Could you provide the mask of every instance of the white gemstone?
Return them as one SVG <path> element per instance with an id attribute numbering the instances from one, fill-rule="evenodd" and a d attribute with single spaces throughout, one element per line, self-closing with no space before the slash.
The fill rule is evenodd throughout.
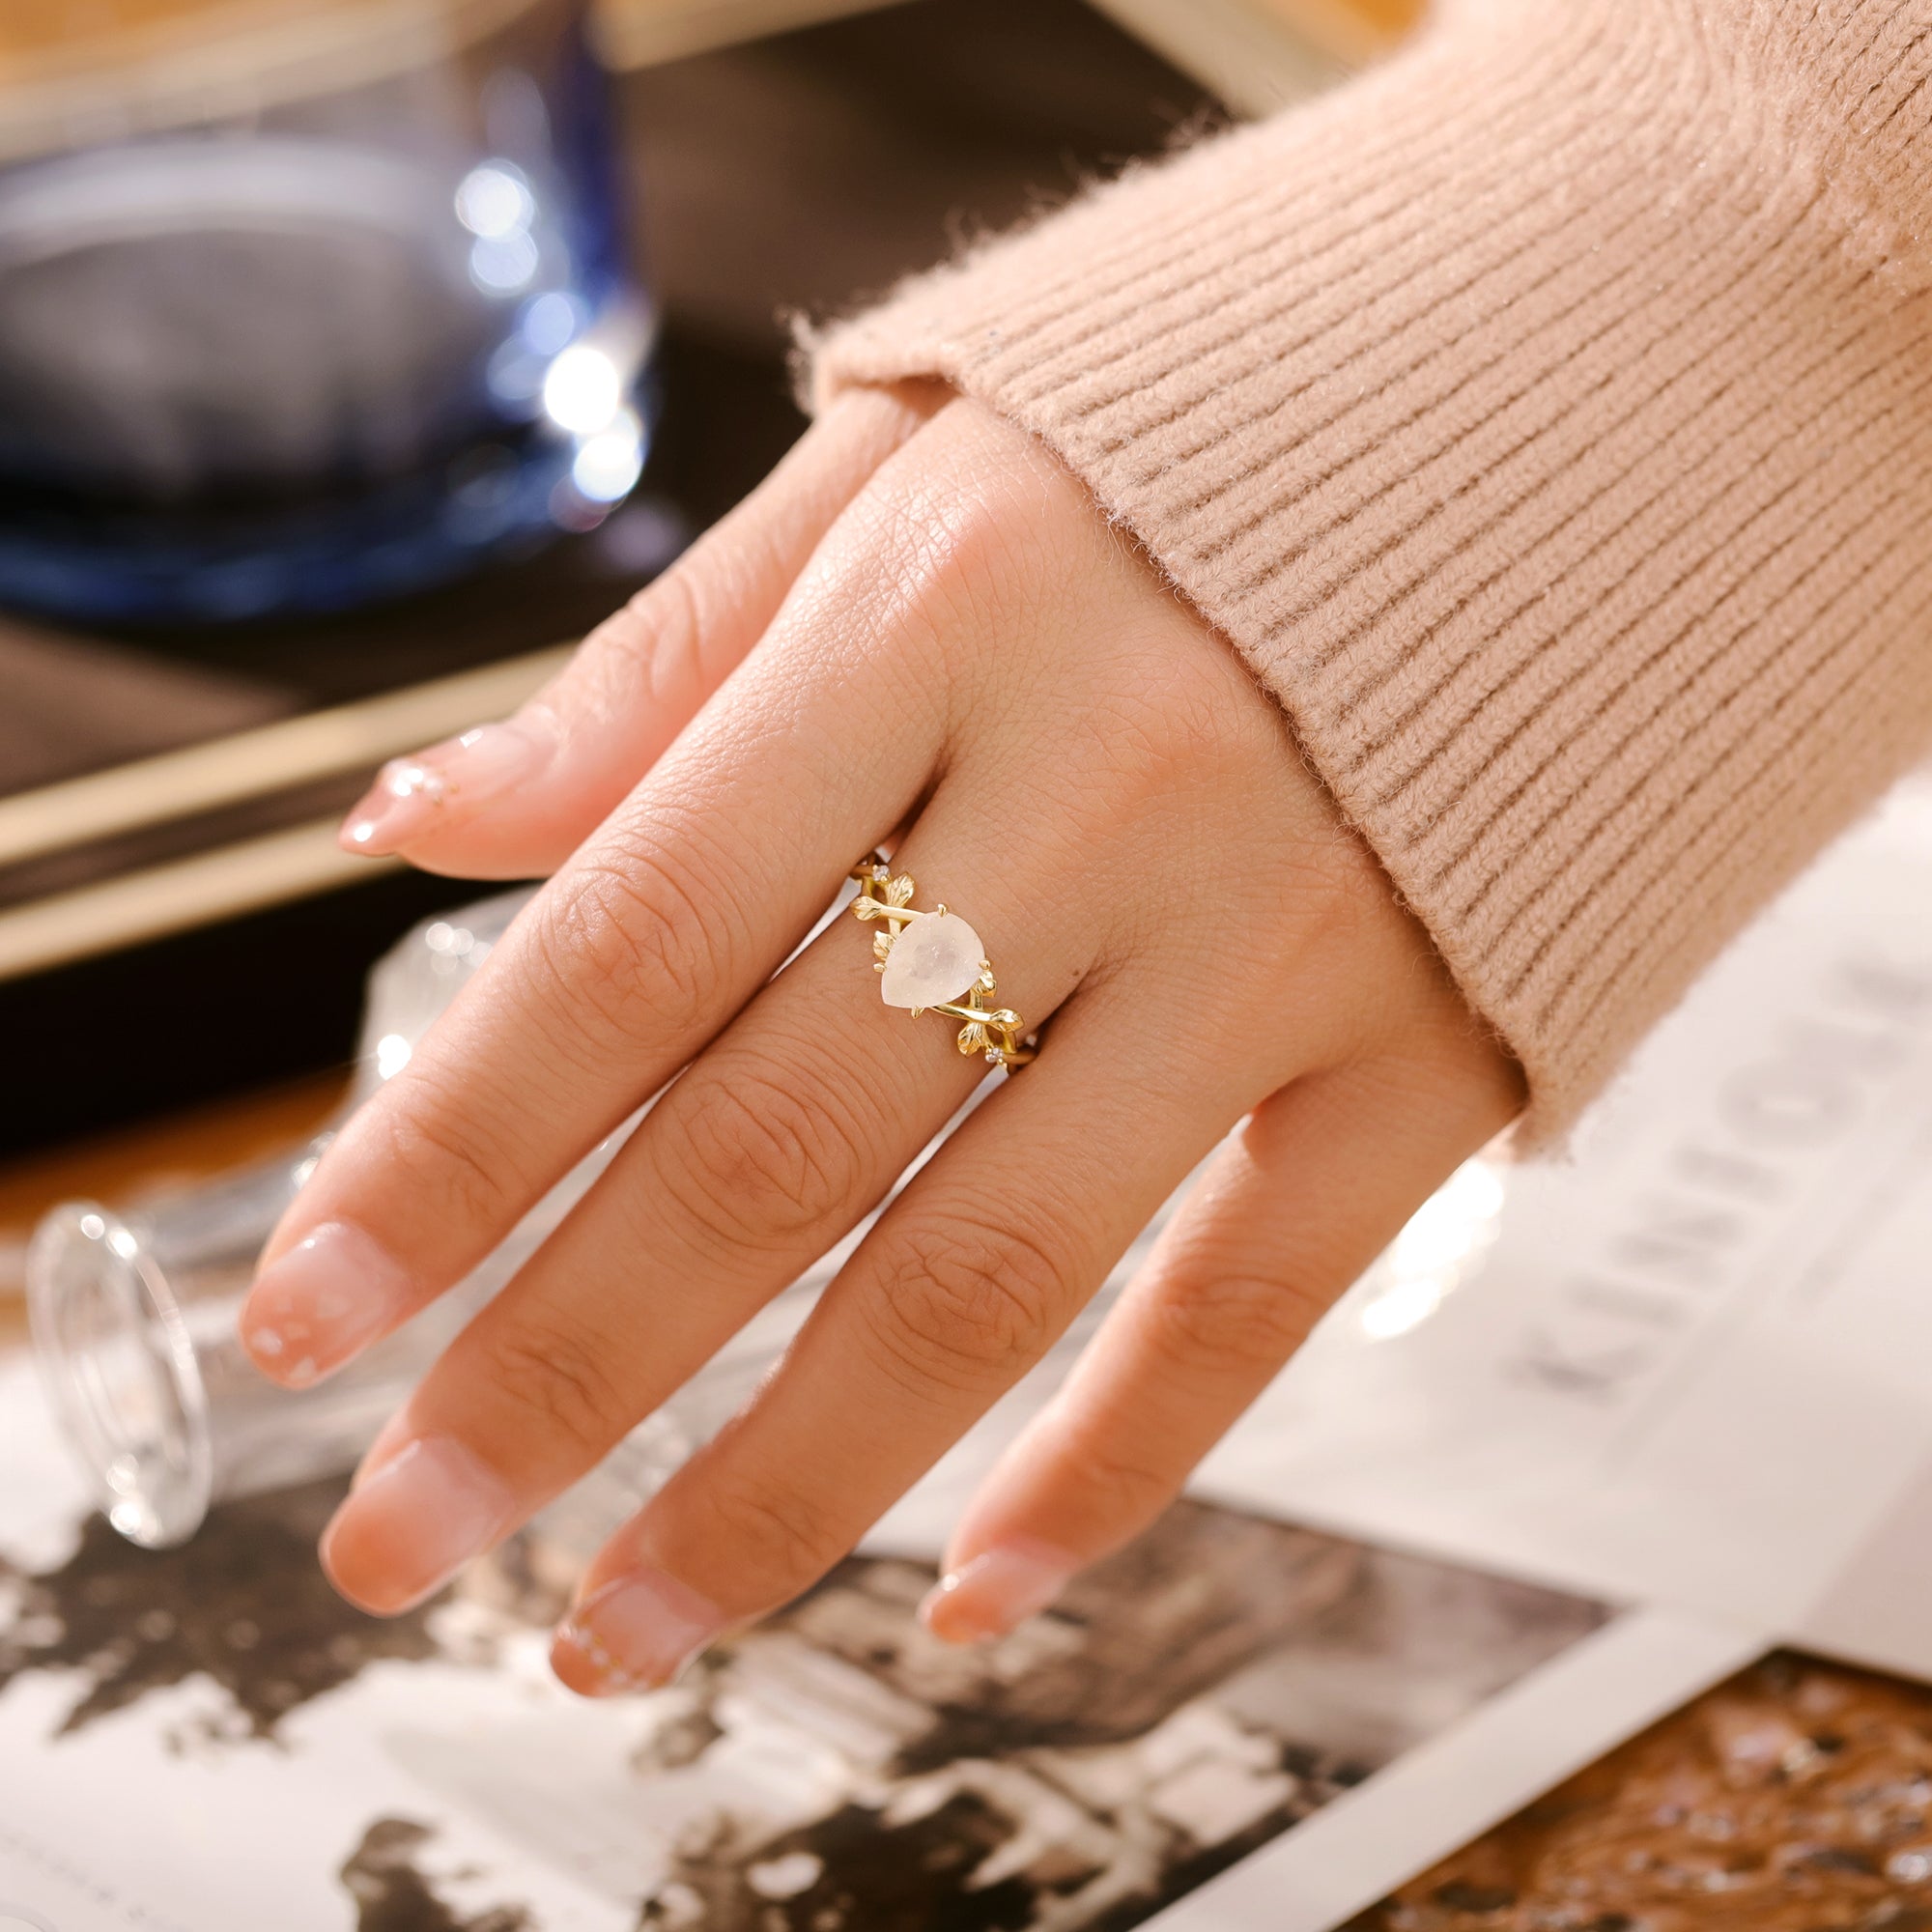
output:
<path id="1" fill-rule="evenodd" d="M 985 952 L 980 939 L 968 923 L 954 914 L 947 913 L 917 919 L 901 929 L 894 944 L 879 984 L 886 1004 L 908 1009 L 923 1009 L 957 1001 L 977 983 Z"/>

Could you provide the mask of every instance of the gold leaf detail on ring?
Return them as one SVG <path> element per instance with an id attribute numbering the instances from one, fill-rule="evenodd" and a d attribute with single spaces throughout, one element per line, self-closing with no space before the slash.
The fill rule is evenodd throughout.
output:
<path id="1" fill-rule="evenodd" d="M 997 983 L 991 965 L 982 958 L 976 977 L 960 998 L 910 1009 L 913 1018 L 928 1009 L 964 1022 L 955 1041 L 962 1055 L 980 1054 L 989 1065 L 1011 1070 L 1035 1059 L 1038 1043 L 1015 1010 L 988 1004 L 997 997 Z M 881 973 L 903 925 L 937 919 L 939 925 L 921 931 L 933 933 L 965 924 L 942 905 L 929 914 L 909 907 L 917 887 L 911 874 L 894 874 L 885 859 L 876 852 L 850 872 L 859 889 L 850 907 L 861 923 L 878 921 L 887 928 L 874 934 L 873 951 Z M 977 947 L 978 937 L 965 927 L 967 941 Z M 888 1004 L 898 1004 L 888 986 Z"/>

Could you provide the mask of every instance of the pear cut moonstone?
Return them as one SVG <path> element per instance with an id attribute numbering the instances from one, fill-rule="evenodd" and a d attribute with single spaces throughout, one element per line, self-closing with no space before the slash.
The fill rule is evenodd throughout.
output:
<path id="1" fill-rule="evenodd" d="M 968 923 L 956 915 L 945 912 L 919 919 L 902 928 L 893 945 L 880 983 L 883 1000 L 889 1005 L 915 1010 L 959 1000 L 976 983 L 985 955 L 981 940 Z"/>

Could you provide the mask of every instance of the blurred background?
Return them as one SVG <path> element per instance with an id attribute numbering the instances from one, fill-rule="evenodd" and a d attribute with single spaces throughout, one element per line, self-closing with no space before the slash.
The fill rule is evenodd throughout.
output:
<path id="1" fill-rule="evenodd" d="M 377 1629 L 328 1596 L 306 1552 L 350 1461 L 423 1357 L 400 1352 L 320 1397 L 276 1397 L 239 1362 L 231 1313 L 265 1231 L 307 1171 L 312 1135 L 399 1064 L 511 912 L 474 887 L 341 854 L 334 825 L 382 761 L 514 708 L 575 642 L 756 483 L 803 429 L 786 368 L 793 318 L 832 315 L 1138 157 L 1321 91 L 1401 42 L 1418 0 L 0 0 L 0 1368 L 21 1368 L 28 1234 L 61 1201 L 40 1363 L 101 1498 L 158 1500 L 151 1517 L 113 1509 L 44 1575 L 8 1569 L 0 1676 L 102 1673 L 60 1732 L 185 1676 L 213 1674 L 269 1740 L 281 1714 L 378 1661 L 438 1654 L 421 1622 Z M 928 1573 L 855 1566 L 776 1631 L 763 1680 L 803 1739 L 878 1707 L 871 1680 L 827 1675 L 829 1659 L 877 1673 L 923 1750 L 930 1719 L 1009 1754 L 1177 1719 L 1169 1791 L 1193 1782 L 1180 1889 L 1359 1779 L 1376 1755 L 1315 1733 L 1350 1704 L 1445 1722 L 1528 1660 L 1604 1624 L 1605 1604 L 1482 1575 L 1191 1504 L 1075 1595 L 1080 1635 L 992 1681 L 921 1673 L 909 1613 Z M 1563 1922 L 1608 1932 L 1670 1922 L 1765 1927 L 1774 1892 L 1818 1932 L 1932 1928 L 1899 1888 L 1932 1883 L 1932 1691 L 1780 1653 L 1699 1701 L 1356 1920 L 1355 1932 L 1465 1932 L 1524 1919 L 1547 1868 Z M 536 1617 L 629 1502 L 728 1412 L 778 1345 L 755 1323 L 717 1376 L 477 1584 Z M 1420 1217 L 1413 1271 L 1367 1278 L 1360 1327 L 1378 1350 L 1417 1335 L 1494 1233 L 1501 1183 L 1469 1172 Z M 1881 1523 L 1859 1577 L 1910 1638 L 1880 1660 L 1920 1670 L 1927 1478 L 1903 1535 Z M 1775 1376 L 1709 1406 L 1693 1378 L 1682 1401 L 1727 1458 L 1711 1515 L 1749 1489 L 1753 1415 L 1796 1440 Z M 382 1819 L 339 1875 L 381 1926 L 411 1869 Z M 942 1886 L 919 1809 L 883 1858 L 878 1835 L 841 1840 L 851 1869 Z M 1882 1125 L 1919 1161 L 1915 1063 L 1884 1052 L 1901 1089 Z M 14 1506 L 46 1490 L 13 1408 Z M 1423 1379 L 1354 1411 L 1407 1429 Z M 1559 1180 L 1547 1216 L 1566 1258 L 1584 1225 Z M 1729 1002 L 1740 1045 L 1783 996 L 1773 973 L 1760 1005 Z M 1227 1722 L 1204 1730 L 1202 1685 L 1233 1666 Z M 1648 1120 L 1700 1119 L 1685 1085 L 1660 1085 Z M 1778 1562 L 1802 1570 L 1819 1532 L 1798 1511 Z M 1095 1672 L 1149 1693 L 1096 1714 Z M 1451 1344 L 1440 1388 L 1487 1387 Z M 264 1501 L 247 1493 L 314 1474 L 324 1481 Z M 165 1736 L 161 1786 L 189 1759 Z M 1852 1438 L 1829 1402 L 1806 1420 Z M 1842 1414 L 1872 1407 L 1847 1376 Z"/>
<path id="2" fill-rule="evenodd" d="M 1410 0 L 12 0 L 0 13 L 0 1020 L 8 1105 L 0 1110 L 0 1300 L 16 1287 L 23 1231 L 82 1159 L 95 1188 L 112 1186 L 115 1135 L 165 1117 L 169 1156 L 188 1169 L 305 1129 L 335 1104 L 369 965 L 413 923 L 474 891 L 341 856 L 331 827 L 381 760 L 512 708 L 581 637 L 759 479 L 802 428 L 785 368 L 792 318 L 831 314 L 1137 156 L 1319 89 L 1400 38 Z M 207 1129 L 181 1111 L 222 1102 Z"/>

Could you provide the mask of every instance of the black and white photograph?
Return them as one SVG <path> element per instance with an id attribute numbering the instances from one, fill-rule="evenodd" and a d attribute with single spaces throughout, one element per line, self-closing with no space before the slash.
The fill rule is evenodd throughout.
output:
<path id="1" fill-rule="evenodd" d="M 0 1932 L 1929 1932 L 1932 1920 L 1932 0 L 0 0 Z"/>
<path id="2" fill-rule="evenodd" d="M 1185 1503 L 1012 1636 L 975 1651 L 943 1644 L 917 1621 L 933 1572 L 900 1559 L 850 1560 L 794 1607 L 720 1648 L 598 1740 L 591 1763 L 550 1699 L 536 1712 L 518 1657 L 557 1610 L 569 1569 L 537 1531 L 510 1544 L 440 1605 L 385 1623 L 346 1606 L 299 1559 L 337 1497 L 318 1485 L 221 1506 L 192 1542 L 173 1551 L 139 1551 L 96 1518 L 57 1567 L 0 1570 L 0 1758 L 43 1757 L 45 1777 L 68 1794 L 44 1840 L 0 1825 L 0 1898 L 32 1898 L 37 1861 L 86 1856 L 88 1883 L 130 1888 L 158 1848 L 96 1840 L 82 1812 L 112 1787 L 160 1796 L 170 1779 L 240 1776 L 297 1795 L 316 1774 L 330 1790 L 327 1816 L 287 1832 L 288 1868 L 332 1878 L 332 1907 L 295 1921 L 373 1931 L 541 1932 L 554 1924 L 795 1932 L 922 1924 L 996 1932 L 1136 1926 L 1393 1763 L 1605 1623 L 1604 1605 L 1204 1504 Z M 354 1770 L 313 1720 L 331 1705 L 384 1735 L 394 1800 L 364 1817 Z M 555 1921 L 526 1901 L 519 1877 L 549 1866 L 609 1894 L 605 1916 Z M 454 1811 L 499 1841 L 491 1902 L 473 1903 L 482 1875 L 449 1878 L 442 1819 Z M 429 1668 L 449 1707 L 433 1726 L 401 1680 Z M 163 1890 L 139 1898 L 159 1923 L 197 1922 Z M 240 1915 L 248 1895 L 216 1881 L 203 1895 Z"/>

